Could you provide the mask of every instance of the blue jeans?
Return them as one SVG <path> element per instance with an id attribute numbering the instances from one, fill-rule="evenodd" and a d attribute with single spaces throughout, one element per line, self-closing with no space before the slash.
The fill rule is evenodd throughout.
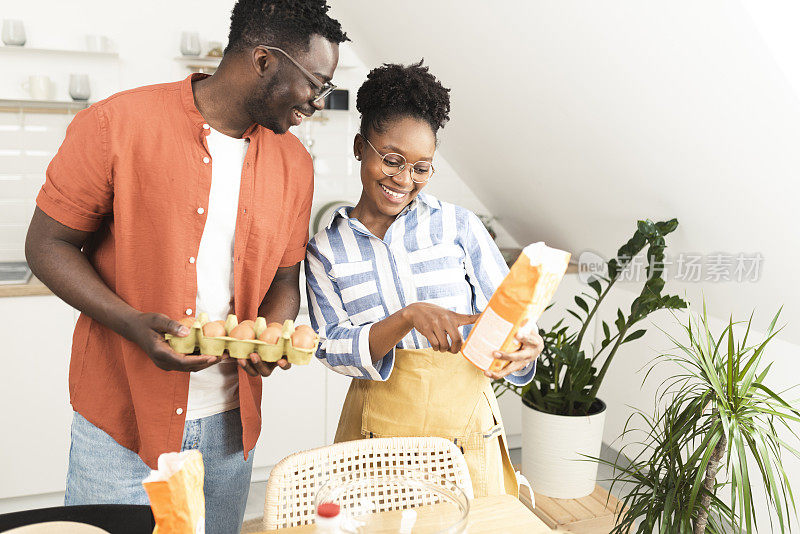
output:
<path id="1" fill-rule="evenodd" d="M 238 533 L 241 529 L 251 479 L 253 455 L 251 450 L 247 461 L 243 460 L 242 431 L 239 408 L 208 417 L 186 422 L 181 450 L 198 449 L 203 455 L 205 474 L 204 488 L 206 517 L 206 534 L 225 534 Z M 95 426 L 78 413 L 74 412 L 66 487 L 65 505 L 100 504 L 149 504 L 149 500 L 141 481 L 150 474 L 151 470 L 136 453 L 120 445 L 106 433 Z"/>

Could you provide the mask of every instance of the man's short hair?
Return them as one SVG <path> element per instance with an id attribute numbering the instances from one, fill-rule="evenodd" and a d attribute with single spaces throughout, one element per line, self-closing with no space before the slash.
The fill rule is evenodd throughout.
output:
<path id="1" fill-rule="evenodd" d="M 225 52 L 236 52 L 260 45 L 266 45 L 278 47 L 287 51 L 307 51 L 311 35 L 318 34 L 336 44 L 349 40 L 338 21 L 328 16 L 327 12 L 330 8 L 325 0 L 238 0 L 233 8 L 228 42 Z"/>

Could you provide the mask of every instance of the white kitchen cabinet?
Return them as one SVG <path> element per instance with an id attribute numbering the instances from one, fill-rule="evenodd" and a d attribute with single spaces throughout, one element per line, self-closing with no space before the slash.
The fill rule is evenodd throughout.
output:
<path id="1" fill-rule="evenodd" d="M 325 423 L 326 403 L 326 369 L 314 358 L 307 366 L 296 365 L 287 371 L 278 369 L 269 377 L 263 379 L 262 408 L 262 429 L 254 454 L 254 469 L 272 466 L 288 455 L 299 451 L 326 445 L 326 427 Z M 309 324 L 308 316 L 302 315 L 297 318 L 296 324 Z"/>
<path id="2" fill-rule="evenodd" d="M 325 370 L 319 362 L 312 361 L 306 366 L 293 366 L 288 372 L 278 369 L 269 377 L 263 379 L 262 411 L 262 426 L 261 433 L 254 455 L 254 467 L 272 466 L 289 454 L 300 451 L 325 445 Z"/>
<path id="3" fill-rule="evenodd" d="M 341 374 L 333 371 L 323 366 L 326 373 L 326 434 L 326 440 L 328 444 L 333 443 L 345 397 L 353 378 Z"/>
<path id="4" fill-rule="evenodd" d="M 72 412 L 68 396 L 68 370 L 74 319 L 74 310 L 55 296 L 0 297 L 0 336 L 3 340 L 3 371 L 0 375 L 0 404 L 3 408 L 0 423 L 0 499 L 44 493 L 64 491 L 70 439 L 69 435 Z"/>

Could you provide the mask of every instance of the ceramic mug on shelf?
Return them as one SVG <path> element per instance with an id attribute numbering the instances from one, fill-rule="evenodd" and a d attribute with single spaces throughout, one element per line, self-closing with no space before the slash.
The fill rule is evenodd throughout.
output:
<path id="1" fill-rule="evenodd" d="M 53 100 L 53 85 L 49 77 L 44 75 L 31 75 L 27 80 L 22 83 L 22 88 L 29 93 L 32 99 L 37 100 Z"/>
<path id="2" fill-rule="evenodd" d="M 187 56 L 199 56 L 201 51 L 199 35 L 197 32 L 182 32 L 181 37 L 180 50 L 182 55 Z"/>
<path id="3" fill-rule="evenodd" d="M 69 93 L 72 99 L 76 101 L 87 101 L 90 96 L 90 89 L 89 78 L 87 74 L 70 74 L 69 85 Z"/>
<path id="4" fill-rule="evenodd" d="M 5 45 L 12 46 L 23 46 L 26 42 L 26 36 L 24 26 L 22 20 L 8 19 L 4 19 L 2 29 L 2 40 Z"/>

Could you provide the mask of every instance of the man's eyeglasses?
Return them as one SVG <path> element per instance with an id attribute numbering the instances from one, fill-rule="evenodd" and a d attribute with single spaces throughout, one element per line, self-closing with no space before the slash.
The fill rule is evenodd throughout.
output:
<path id="1" fill-rule="evenodd" d="M 336 89 L 338 87 L 330 82 L 321 83 L 316 76 L 311 73 L 286 52 L 280 48 L 263 45 L 266 49 L 280 52 L 294 64 L 309 80 L 316 88 L 316 92 L 313 101 L 323 99 Z"/>
<path id="2" fill-rule="evenodd" d="M 400 174 L 405 168 L 407 164 L 406 159 L 401 154 L 393 153 L 381 154 L 365 136 L 364 138 L 369 145 L 382 159 L 381 169 L 384 174 L 391 177 Z M 416 183 L 426 183 L 435 172 L 433 165 L 427 161 L 422 160 L 410 165 L 410 171 L 411 179 Z"/>

